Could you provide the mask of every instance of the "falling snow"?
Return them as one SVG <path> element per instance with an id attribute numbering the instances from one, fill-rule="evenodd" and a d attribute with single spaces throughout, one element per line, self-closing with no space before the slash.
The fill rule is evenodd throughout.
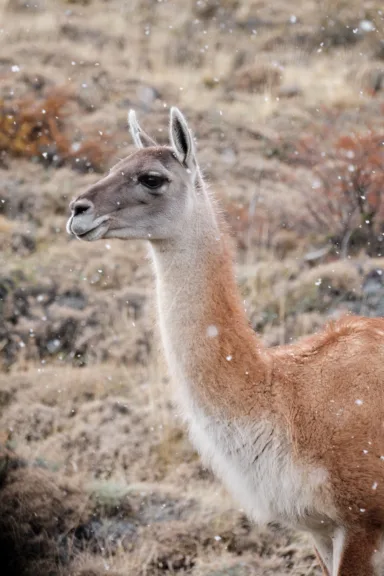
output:
<path id="1" fill-rule="evenodd" d="M 206 333 L 208 338 L 214 338 L 218 336 L 218 330 L 216 326 L 214 325 L 208 325 Z"/>
<path id="2" fill-rule="evenodd" d="M 48 476 L 56 501 L 63 485 L 70 484 L 59 505 L 70 506 L 71 523 L 49 508 L 52 498 L 31 499 L 30 517 L 44 545 L 44 518 L 56 519 L 54 533 L 65 551 L 76 533 L 84 534 L 95 558 L 81 557 L 78 566 L 95 563 L 103 573 L 129 570 L 131 542 L 146 572 L 251 573 L 255 568 L 250 549 L 266 551 L 257 558 L 257 571 L 298 574 L 319 571 L 317 561 L 294 531 L 258 530 L 244 519 L 253 496 L 246 494 L 240 512 L 234 499 L 231 515 L 217 483 L 199 460 L 188 437 L 185 414 L 171 395 L 171 371 L 158 359 L 163 316 L 155 330 L 154 274 L 146 253 L 168 244 L 159 239 L 172 228 L 183 241 L 183 258 L 167 259 L 167 281 L 178 273 L 167 302 L 174 334 L 181 323 L 183 336 L 175 339 L 175 356 L 194 372 L 217 357 L 232 387 L 228 402 L 225 379 L 211 369 L 218 396 L 211 413 L 222 403 L 230 412 L 235 394 L 247 393 L 246 409 L 257 429 L 252 403 L 262 379 L 256 353 L 245 354 L 240 345 L 256 330 L 272 358 L 277 346 L 284 345 L 279 361 L 270 363 L 266 383 L 282 370 L 276 405 L 282 407 L 291 374 L 285 364 L 306 369 L 317 361 L 316 378 L 306 380 L 310 396 L 295 392 L 291 411 L 300 426 L 309 396 L 318 430 L 324 415 L 328 438 L 336 438 L 339 430 L 352 452 L 348 468 L 361 479 L 366 493 L 355 494 L 349 510 L 371 518 L 371 503 L 381 495 L 384 460 L 375 432 L 362 435 L 360 423 L 369 423 L 377 386 L 358 364 L 359 335 L 345 347 L 345 357 L 332 356 L 332 343 L 296 362 L 296 338 L 320 332 L 324 324 L 346 313 L 384 317 L 383 252 L 384 238 L 381 200 L 384 120 L 379 112 L 383 102 L 383 12 L 374 1 L 368 11 L 350 2 L 345 12 L 330 3 L 315 11 L 310 3 L 244 2 L 217 0 L 127 2 L 123 0 L 61 2 L 6 0 L 5 25 L 1 28 L 0 235 L 0 360 L 6 383 L 2 408 L 4 441 L 26 459 L 25 466 L 9 467 L 11 478 Z M 186 155 L 157 151 L 155 169 L 168 170 L 170 178 L 153 195 L 141 196 L 118 162 L 135 151 L 126 121 L 128 109 L 135 108 L 144 128 L 161 144 L 169 144 L 169 110 L 174 104 L 186 112 L 209 191 L 192 185 L 196 172 Z M 117 223 L 130 213 L 129 226 L 140 230 L 140 241 L 127 242 L 111 238 L 85 243 L 64 232 L 70 199 L 94 186 L 94 200 L 100 194 Z M 235 308 L 244 310 L 250 329 L 243 341 L 238 335 L 225 285 L 221 285 L 224 238 L 212 205 L 203 202 L 215 195 L 233 234 L 236 279 L 242 292 Z M 241 433 L 231 453 L 229 432 L 224 463 L 242 478 L 242 457 L 256 479 L 260 461 L 246 434 Z M 222 258 L 211 283 L 217 290 L 213 311 L 204 292 L 206 267 L 219 252 Z M 96 185 L 99 180 L 115 173 L 122 182 L 118 195 Z M 72 92 L 61 113 L 44 97 L 58 89 L 59 99 L 67 88 Z M 273 498 L 273 507 L 290 481 L 279 461 L 279 478 Z M 160 230 L 140 218 L 158 213 L 166 207 Z M 336 441 L 328 446 L 336 467 L 344 455 Z M 188 379 L 177 373 L 184 401 L 189 402 Z M 203 412 L 209 394 L 196 394 L 196 412 Z M 343 390 L 330 374 L 333 369 L 349 383 Z M 365 144 L 380 136 L 369 162 Z M 84 501 L 72 507 L 72 497 L 77 488 Z M 185 348 L 189 331 L 198 337 Z M 24 96 L 30 104 L 23 124 Z M 146 149 L 135 158 L 154 158 Z M 4 138 L 7 125 L 14 147 Z M 354 386 L 353 371 L 359 374 L 359 386 Z M 217 423 L 207 418 L 207 430 Z M 285 502 L 295 497 L 295 485 Z M 315 390 L 319 381 L 326 395 Z M 203 376 L 193 383 L 204 387 Z M 204 316 L 195 313 L 203 305 Z"/>

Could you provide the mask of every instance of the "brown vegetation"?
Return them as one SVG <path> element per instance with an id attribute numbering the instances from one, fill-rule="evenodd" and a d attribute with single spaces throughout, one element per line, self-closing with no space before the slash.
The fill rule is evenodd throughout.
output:
<path id="1" fill-rule="evenodd" d="M 23 98 L 10 101 L 0 101 L 0 152 L 3 158 L 8 154 L 13 156 L 39 160 L 46 165 L 52 164 L 57 167 L 67 163 L 77 170 L 102 172 L 106 167 L 107 161 L 111 154 L 111 149 L 102 138 L 86 139 L 79 142 L 71 141 L 65 123 L 68 113 L 65 109 L 70 99 L 70 92 L 63 87 L 50 90 L 46 97 L 40 98 L 34 93 Z"/>
<path id="2" fill-rule="evenodd" d="M 364 132 L 353 132 L 343 135 L 335 134 L 335 130 L 329 126 L 319 128 L 315 127 L 312 133 L 301 137 L 292 154 L 292 161 L 310 167 L 314 176 L 312 187 L 313 192 L 308 194 L 305 204 L 311 216 L 311 225 L 317 226 L 319 230 L 329 234 L 330 240 L 336 246 L 343 257 L 347 255 L 350 248 L 365 249 L 370 256 L 382 256 L 384 241 L 384 173 L 382 168 L 384 164 L 384 131 L 378 131 L 373 128 Z"/>

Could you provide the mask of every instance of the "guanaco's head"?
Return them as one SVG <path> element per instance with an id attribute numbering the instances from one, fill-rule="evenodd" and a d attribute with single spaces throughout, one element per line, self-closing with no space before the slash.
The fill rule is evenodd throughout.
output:
<path id="1" fill-rule="evenodd" d="M 137 121 L 135 112 L 131 110 L 129 114 L 130 129 L 137 151 L 114 166 L 104 178 L 94 184 L 70 204 L 71 214 L 67 224 L 67 231 L 80 239 L 90 241 L 106 238 L 165 240 L 172 239 L 181 233 L 190 216 L 196 181 L 199 176 L 193 140 L 185 119 L 177 108 L 172 108 L 170 114 L 170 146 L 160 146 L 142 130 Z"/>

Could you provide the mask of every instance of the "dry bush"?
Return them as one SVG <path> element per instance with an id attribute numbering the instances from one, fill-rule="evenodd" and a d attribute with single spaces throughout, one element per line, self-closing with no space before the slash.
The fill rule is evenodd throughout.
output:
<path id="1" fill-rule="evenodd" d="M 375 98 L 380 92 L 384 90 L 384 64 L 379 64 L 375 61 L 371 63 L 368 63 L 364 66 L 359 65 L 350 75 L 351 80 L 357 82 L 358 86 L 368 95 Z"/>
<path id="2" fill-rule="evenodd" d="M 312 190 L 305 195 L 304 203 L 306 211 L 310 216 L 307 222 L 301 224 L 325 233 L 342 257 L 346 257 L 350 250 L 364 248 L 370 256 L 381 256 L 384 239 L 384 197 L 383 193 L 384 183 L 384 131 L 368 130 L 364 133 L 352 132 L 348 134 L 335 134 L 330 123 L 323 128 L 300 138 L 290 159 L 311 169 L 313 173 Z"/>
<path id="3" fill-rule="evenodd" d="M 36 159 L 48 165 L 60 166 L 67 163 L 74 168 L 84 172 L 89 171 L 103 172 L 111 152 L 107 142 L 99 137 L 87 139 L 77 143 L 69 133 L 69 128 L 66 121 L 68 116 L 66 108 L 71 98 L 70 90 L 63 88 L 54 88 L 44 98 L 37 98 L 35 94 L 10 102 L 0 100 L 0 153 L 18 157 L 25 157 L 29 159 Z"/>
<path id="4" fill-rule="evenodd" d="M 295 230 L 287 229 L 286 223 L 281 220 L 281 211 L 272 209 L 261 202 L 259 197 L 256 196 L 250 200 L 239 203 L 232 201 L 224 202 L 225 213 L 225 217 L 230 226 L 230 230 L 236 242 L 238 249 L 244 251 L 248 259 L 254 257 L 256 247 L 258 254 L 265 252 L 270 252 L 280 258 L 284 258 L 299 249 L 301 243 L 298 235 Z"/>
<path id="5" fill-rule="evenodd" d="M 233 72 L 230 77 L 228 84 L 230 89 L 254 93 L 262 93 L 268 90 L 272 90 L 278 87 L 281 83 L 282 71 L 276 66 L 256 63 L 256 64 L 243 66 Z"/>
<path id="6" fill-rule="evenodd" d="M 49 95 L 45 100 L 37 101 L 33 96 L 11 103 L 0 101 L 0 150 L 5 151 L 14 156 L 39 157 L 54 143 L 57 155 L 67 154 L 69 146 L 67 139 L 63 134 L 63 127 L 64 115 L 63 108 L 69 99 L 68 94 L 60 92 Z"/>
<path id="7" fill-rule="evenodd" d="M 61 567 L 68 565 L 73 555 L 75 542 L 73 538 L 74 528 L 88 518 L 87 502 L 79 488 L 60 480 L 44 470 L 29 466 L 8 450 L 7 454 L 0 445 L 0 562 L 3 576 L 24 576 L 58 574 Z"/>
<path id="8" fill-rule="evenodd" d="M 256 215 L 251 202 L 245 202 L 238 203 L 231 201 L 225 202 L 225 217 L 230 226 L 230 230 L 236 240 L 238 247 L 244 250 L 249 250 L 252 240 L 257 244 L 268 243 L 269 238 L 269 234 L 263 234 L 264 228 L 268 226 L 268 215 L 264 212 L 258 211 Z"/>

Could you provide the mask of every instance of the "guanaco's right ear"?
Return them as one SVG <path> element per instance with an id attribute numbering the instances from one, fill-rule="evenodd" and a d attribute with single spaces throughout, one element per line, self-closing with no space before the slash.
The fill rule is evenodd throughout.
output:
<path id="1" fill-rule="evenodd" d="M 135 111 L 131 109 L 128 115 L 128 121 L 130 130 L 135 146 L 140 149 L 152 146 L 157 146 L 156 142 L 147 134 L 143 131 L 138 122 Z"/>
<path id="2" fill-rule="evenodd" d="M 185 118 L 178 108 L 172 107 L 170 111 L 170 141 L 174 152 L 179 161 L 191 170 L 196 169 L 195 148 L 191 132 L 188 126 Z"/>

